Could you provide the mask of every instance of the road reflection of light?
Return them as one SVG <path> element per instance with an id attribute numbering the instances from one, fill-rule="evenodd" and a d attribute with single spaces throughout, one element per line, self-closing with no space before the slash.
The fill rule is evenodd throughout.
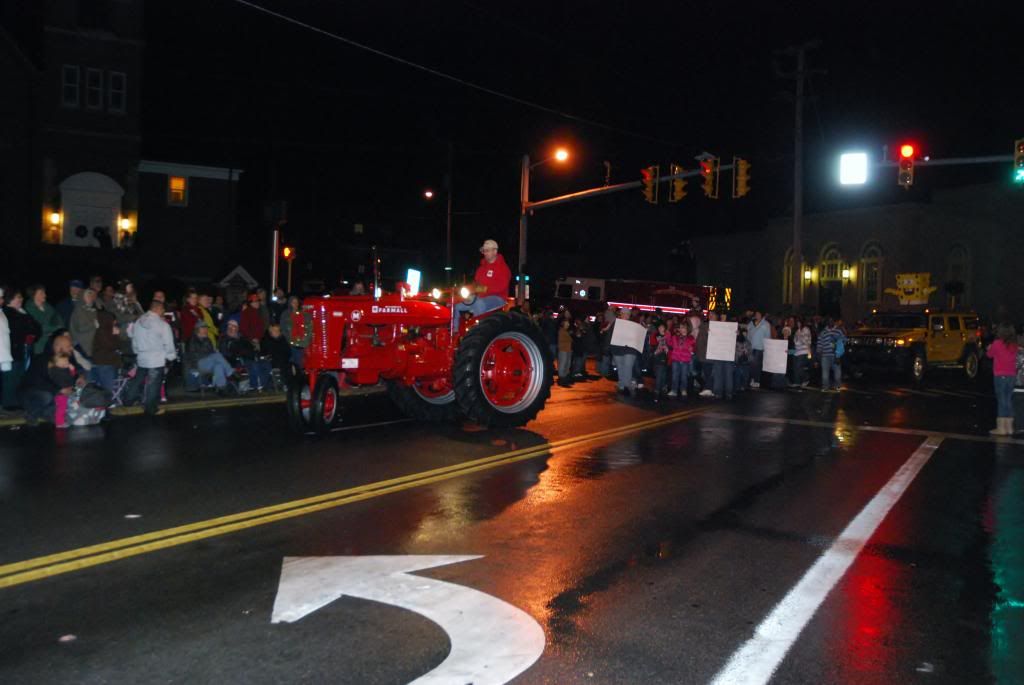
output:
<path id="1" fill-rule="evenodd" d="M 871 554 L 864 554 L 859 557 L 846 580 L 841 585 L 837 639 L 830 641 L 839 650 L 834 659 L 846 672 L 885 674 L 895 672 L 893 635 L 898 633 L 900 619 L 892 596 L 910 588 L 901 588 L 900 574 L 893 561 Z"/>
<path id="2" fill-rule="evenodd" d="M 989 551 L 996 595 L 991 611 L 991 632 L 990 663 L 995 682 L 1016 682 L 1024 670 L 1024 650 L 1020 647 L 1024 639 L 1024 472 L 1015 470 L 1010 473 L 995 497 L 988 502 L 984 523 L 991 536 Z"/>

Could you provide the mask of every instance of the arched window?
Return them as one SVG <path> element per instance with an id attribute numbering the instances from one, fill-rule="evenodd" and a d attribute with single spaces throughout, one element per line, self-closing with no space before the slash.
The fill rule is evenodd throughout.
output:
<path id="1" fill-rule="evenodd" d="M 880 245 L 874 241 L 865 245 L 861 255 L 861 280 L 863 287 L 864 302 L 870 304 L 877 303 L 881 300 L 882 266 L 883 254 Z"/>
<path id="2" fill-rule="evenodd" d="M 822 251 L 821 260 L 821 266 L 819 272 L 819 280 L 823 282 L 840 280 L 842 277 L 842 258 L 837 246 L 833 244 L 828 246 Z"/>

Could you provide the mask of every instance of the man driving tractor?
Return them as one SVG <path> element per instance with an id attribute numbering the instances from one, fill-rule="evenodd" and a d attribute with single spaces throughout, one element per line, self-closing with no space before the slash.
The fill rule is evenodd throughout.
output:
<path id="1" fill-rule="evenodd" d="M 474 277 L 474 284 L 470 286 L 471 296 L 455 306 L 456 313 L 469 312 L 474 316 L 502 307 L 505 303 L 511 278 L 511 272 L 504 259 L 498 252 L 498 244 L 494 239 L 487 239 L 479 249 L 483 256 Z"/>

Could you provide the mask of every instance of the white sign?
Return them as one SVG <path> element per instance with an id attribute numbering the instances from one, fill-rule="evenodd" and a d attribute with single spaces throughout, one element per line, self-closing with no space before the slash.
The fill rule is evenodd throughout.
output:
<path id="1" fill-rule="evenodd" d="M 711 361 L 735 361 L 736 352 L 737 322 L 722 322 L 710 321 L 709 326 L 709 332 L 706 358 Z"/>
<path id="2" fill-rule="evenodd" d="M 642 353 L 644 346 L 644 341 L 646 334 L 646 328 L 640 324 L 623 319 L 615 319 L 611 341 L 611 346 L 624 346 L 632 348 Z"/>
<path id="3" fill-rule="evenodd" d="M 412 682 L 416 685 L 437 685 L 455 683 L 473 683 L 477 685 L 502 685 L 529 668 L 544 653 L 545 633 L 533 618 L 521 610 L 495 597 L 468 587 L 410 574 L 415 571 L 481 558 L 477 556 L 454 556 L 410 555 L 406 556 L 324 557 L 285 557 L 271 623 L 294 622 L 344 596 L 352 596 L 401 607 L 419 613 L 442 627 L 450 638 L 451 649 L 446 659 L 433 670 Z"/>
<path id="4" fill-rule="evenodd" d="M 762 369 L 765 373 L 785 374 L 787 369 L 788 345 L 788 341 L 784 340 L 770 339 L 764 339 L 764 353 Z"/>

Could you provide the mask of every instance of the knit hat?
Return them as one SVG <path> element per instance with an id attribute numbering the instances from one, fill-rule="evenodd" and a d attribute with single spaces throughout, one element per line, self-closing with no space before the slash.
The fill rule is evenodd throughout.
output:
<path id="1" fill-rule="evenodd" d="M 81 288 L 85 288 L 85 285 L 83 281 L 79 279 L 74 279 L 69 281 L 68 286 L 71 287 Z"/>

